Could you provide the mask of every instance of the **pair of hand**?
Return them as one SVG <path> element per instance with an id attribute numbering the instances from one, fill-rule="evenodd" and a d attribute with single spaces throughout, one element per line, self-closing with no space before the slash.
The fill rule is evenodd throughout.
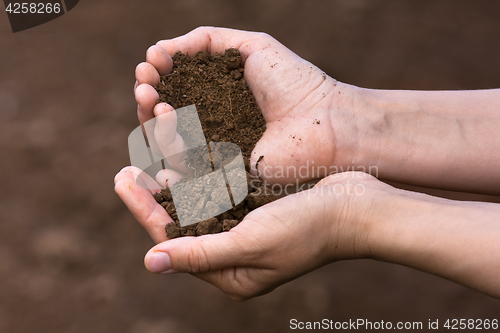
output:
<path id="1" fill-rule="evenodd" d="M 344 173 L 326 177 L 311 190 L 287 196 L 253 211 L 236 228 L 221 234 L 167 240 L 164 229 L 165 224 L 172 221 L 166 212 L 153 198 L 150 190 L 137 186 L 133 176 L 140 171 L 128 166 L 118 173 L 115 179 L 115 190 L 136 218 L 158 244 L 149 251 L 145 259 L 145 265 L 151 272 L 188 272 L 216 286 L 234 299 L 241 300 L 265 293 L 290 280 L 335 260 L 370 256 L 370 225 L 377 217 L 383 215 L 389 199 L 395 196 L 397 190 L 364 173 Z M 308 168 L 307 174 L 300 182 L 326 176 L 332 166 L 347 166 L 357 159 L 357 144 L 360 135 L 357 130 L 356 115 L 349 110 L 350 97 L 344 92 L 346 86 L 331 78 L 315 66 L 302 59 L 267 34 L 216 28 L 199 28 L 182 37 L 161 41 L 147 50 L 146 61 L 137 66 L 136 73 L 135 97 L 138 103 L 138 117 L 141 123 L 153 118 L 162 116 L 157 139 L 160 150 L 182 145 L 182 141 L 175 133 L 175 114 L 170 104 L 157 103 L 158 95 L 153 87 L 159 83 L 160 76 L 172 72 L 172 55 L 177 51 L 192 54 L 202 50 L 212 53 L 220 53 L 231 46 L 240 50 L 245 69 L 244 77 L 253 92 L 267 124 L 266 131 L 252 153 L 251 165 L 255 166 L 258 156 L 264 155 L 265 159 L 259 165 L 262 177 L 269 182 L 284 185 L 296 182 L 293 174 L 276 176 L 273 170 L 279 167 Z M 156 181 L 161 184 L 182 177 L 174 171 L 158 174 Z M 291 136 L 302 140 L 290 140 Z"/>

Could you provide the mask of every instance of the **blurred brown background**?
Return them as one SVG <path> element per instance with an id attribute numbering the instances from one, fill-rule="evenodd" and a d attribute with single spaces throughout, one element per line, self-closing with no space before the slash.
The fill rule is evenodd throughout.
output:
<path id="1" fill-rule="evenodd" d="M 338 321 L 361 318 L 377 321 L 423 321 L 452 318 L 499 318 L 500 301 L 439 278 L 407 268 L 368 260 L 332 264 L 279 288 L 268 295 L 242 303 L 235 303 L 213 287 L 188 275 L 158 276 L 148 273 L 143 266 L 143 256 L 153 244 L 112 190 L 114 174 L 128 163 L 127 136 L 137 125 L 132 89 L 135 65 L 144 60 L 146 49 L 158 40 L 183 34 L 200 25 L 214 25 L 268 32 L 301 56 L 317 65 L 338 80 L 365 87 L 404 89 L 472 89 L 500 87 L 500 1 L 381 0 L 253 1 L 184 0 L 173 1 L 83 0 L 71 12 L 52 22 L 20 33 L 12 34 L 5 13 L 0 13 L 0 222 L 0 332 L 128 332 L 133 333 L 186 332 L 288 332 L 290 319 L 310 321 L 326 318 Z M 491 197 L 444 194 L 462 198 L 497 200 Z"/>

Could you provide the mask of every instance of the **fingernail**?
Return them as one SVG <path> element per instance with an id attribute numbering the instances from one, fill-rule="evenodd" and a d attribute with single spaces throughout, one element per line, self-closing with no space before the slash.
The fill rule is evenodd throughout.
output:
<path id="1" fill-rule="evenodd" d="M 147 263 L 147 268 L 152 272 L 156 273 L 160 273 L 165 272 L 171 269 L 171 263 L 170 258 L 168 254 L 164 252 L 159 251 L 157 252 L 153 252 L 149 258 L 148 262 Z"/>

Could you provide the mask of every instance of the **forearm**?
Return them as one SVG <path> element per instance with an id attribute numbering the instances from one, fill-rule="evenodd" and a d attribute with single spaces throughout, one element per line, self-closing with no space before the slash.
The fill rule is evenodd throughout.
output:
<path id="1" fill-rule="evenodd" d="M 346 86 L 352 95 L 351 106 L 361 122 L 358 126 L 359 144 L 357 163 L 368 166 L 377 166 L 379 178 L 417 185 L 454 190 L 488 193 L 500 193 L 500 154 L 500 89 L 492 90 L 462 91 L 397 91 L 364 89 Z"/>
<path id="2" fill-rule="evenodd" d="M 373 258 L 384 261 L 400 264 L 438 275 L 496 297 L 500 297 L 500 241 L 500 206 L 496 204 L 472 202 L 458 202 L 405 191 L 401 191 L 402 195 L 391 202 L 390 214 L 386 214 L 385 219 L 378 221 L 373 227 L 369 243 Z"/>

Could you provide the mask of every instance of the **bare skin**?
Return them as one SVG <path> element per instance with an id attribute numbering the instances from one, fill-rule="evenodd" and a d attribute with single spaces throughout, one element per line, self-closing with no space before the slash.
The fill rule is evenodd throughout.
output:
<path id="1" fill-rule="evenodd" d="M 268 35 L 217 28 L 199 28 L 184 36 L 160 42 L 147 51 L 147 62 L 137 66 L 135 93 L 138 104 L 138 117 L 141 122 L 171 111 L 171 106 L 155 103 L 158 97 L 152 87 L 159 82 L 159 76 L 171 71 L 171 56 L 178 50 L 192 54 L 198 51 L 221 52 L 230 47 L 241 49 L 245 68 L 245 78 L 253 91 L 267 123 L 266 132 L 255 148 L 252 163 L 261 155 L 266 155 L 264 168 L 310 165 L 341 168 L 376 166 L 381 178 L 413 184 L 485 193 L 499 193 L 500 175 L 496 171 L 500 163 L 500 136 L 496 130 L 500 125 L 500 90 L 452 92 L 381 91 L 360 88 L 338 82 L 296 55 Z M 152 272 L 188 272 L 215 285 L 234 299 L 243 300 L 265 293 L 290 280 L 333 261 L 357 258 L 371 258 L 409 266 L 447 278 L 496 297 L 500 297 L 500 284 L 497 278 L 500 272 L 500 205 L 485 203 L 457 202 L 396 189 L 364 173 L 349 172 L 328 176 L 311 190 L 288 196 L 253 211 L 233 230 L 223 234 L 168 240 L 162 227 L 172 220 L 150 195 L 152 191 L 136 186 L 133 168 L 127 167 L 115 177 L 115 190 L 136 218 L 158 244 L 146 254 L 145 265 Z M 294 181 L 294 177 L 278 178 L 264 172 L 264 176 L 271 182 L 283 184 Z M 302 138 L 302 145 L 290 144 L 290 134 Z M 160 146 L 176 145 L 175 136 L 171 135 Z M 160 176 L 156 180 L 161 183 L 166 180 Z M 167 120 L 165 128 L 173 125 Z"/>

